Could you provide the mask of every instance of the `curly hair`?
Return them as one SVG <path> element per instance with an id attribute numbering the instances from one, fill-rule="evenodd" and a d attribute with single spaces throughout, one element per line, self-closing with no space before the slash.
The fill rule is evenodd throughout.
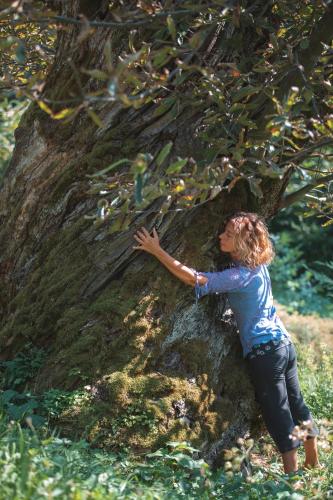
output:
<path id="1" fill-rule="evenodd" d="M 224 221 L 225 226 L 231 221 L 233 226 L 235 235 L 234 239 L 235 245 L 235 250 L 241 263 L 248 267 L 253 268 L 263 264 L 269 265 L 273 260 L 275 256 L 275 253 L 264 218 L 255 213 L 242 211 L 238 211 L 227 216 Z"/>

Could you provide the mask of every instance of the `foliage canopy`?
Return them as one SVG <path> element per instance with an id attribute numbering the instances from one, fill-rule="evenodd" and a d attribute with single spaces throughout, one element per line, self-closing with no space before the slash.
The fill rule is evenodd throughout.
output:
<path id="1" fill-rule="evenodd" d="M 98 113 L 107 103 L 150 116 L 161 131 L 161 140 L 153 150 L 139 150 L 134 157 L 119 159 L 91 176 L 91 192 L 103 195 L 99 205 L 102 216 L 143 210 L 156 198 L 163 197 L 162 213 L 171 208 L 186 209 L 215 197 L 224 189 L 230 191 L 239 180 L 246 178 L 253 195 L 263 198 L 262 181 L 266 179 L 286 181 L 296 172 L 307 183 L 281 200 L 279 209 L 308 196 L 308 209 L 331 223 L 333 175 L 330 165 L 333 137 L 332 60 L 333 2 L 303 0 L 291 3 L 284 0 L 261 1 L 232 0 L 198 1 L 100 1 L 91 3 L 82 1 L 12 2 L 1 13 L 1 65 L 4 69 L 0 84 L 1 93 L 28 97 L 55 120 L 73 122 L 80 113 L 87 112 L 99 128 L 106 129 L 111 126 Z M 188 132 L 193 153 L 183 157 L 168 134 L 168 128 L 190 110 L 191 119 Z M 75 85 L 67 91 L 51 93 L 48 83 L 52 61 L 65 71 L 70 68 Z M 89 55 L 94 49 L 94 37 L 99 30 L 105 31 L 102 61 L 91 65 Z"/>

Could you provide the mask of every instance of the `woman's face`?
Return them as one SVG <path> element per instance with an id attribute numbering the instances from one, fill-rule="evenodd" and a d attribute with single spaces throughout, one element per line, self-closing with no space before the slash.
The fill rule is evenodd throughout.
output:
<path id="1" fill-rule="evenodd" d="M 231 221 L 229 221 L 226 226 L 224 232 L 219 235 L 220 245 L 220 247 L 223 252 L 234 253 L 235 253 L 234 235 L 235 235 L 234 229 L 233 225 Z"/>

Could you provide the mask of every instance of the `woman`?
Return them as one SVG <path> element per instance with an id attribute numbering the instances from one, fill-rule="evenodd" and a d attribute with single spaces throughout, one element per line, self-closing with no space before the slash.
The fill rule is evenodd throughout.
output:
<path id="1" fill-rule="evenodd" d="M 198 272 L 178 262 L 160 247 L 158 235 L 154 228 L 152 237 L 144 227 L 134 237 L 140 245 L 133 248 L 145 251 L 153 255 L 172 273 L 186 284 L 195 287 L 196 300 L 209 293 L 226 293 L 238 326 L 244 357 L 248 364 L 250 376 L 255 390 L 256 398 L 261 408 L 264 420 L 267 428 L 281 454 L 285 473 L 298 471 L 297 448 L 300 444 L 300 439 L 292 434 L 298 424 L 306 421 L 309 429 L 304 444 L 306 457 L 304 467 L 309 468 L 318 466 L 317 438 L 318 432 L 308 408 L 305 404 L 300 389 L 298 380 L 295 349 L 288 332 L 277 315 L 273 302 L 270 279 L 267 266 L 274 258 L 274 251 L 264 219 L 254 213 L 240 211 L 226 218 L 224 230 L 219 236 L 221 250 L 229 254 L 232 260 L 231 267 L 220 272 Z"/>

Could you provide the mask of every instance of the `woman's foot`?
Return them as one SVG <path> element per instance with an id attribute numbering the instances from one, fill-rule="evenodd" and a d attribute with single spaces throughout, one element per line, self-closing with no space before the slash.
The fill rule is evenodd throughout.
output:
<path id="1" fill-rule="evenodd" d="M 302 467 L 302 469 L 309 470 L 311 470 L 315 468 L 323 469 L 325 467 L 322 465 L 318 462 L 314 464 L 310 464 L 306 462 L 305 462 Z"/>

